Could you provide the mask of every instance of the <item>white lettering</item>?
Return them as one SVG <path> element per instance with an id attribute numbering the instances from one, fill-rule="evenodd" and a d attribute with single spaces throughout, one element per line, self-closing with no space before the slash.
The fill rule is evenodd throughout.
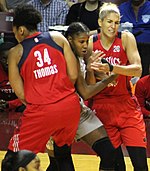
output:
<path id="1" fill-rule="evenodd" d="M 53 64 L 55 65 L 52 65 L 48 67 L 46 67 L 39 69 L 33 71 L 34 75 L 36 79 L 43 78 L 47 76 L 53 75 L 58 73 L 57 65 Z"/>
<path id="2" fill-rule="evenodd" d="M 106 57 L 105 59 L 110 63 L 113 65 L 119 65 L 121 63 L 119 58 L 110 56 L 111 57 Z"/>

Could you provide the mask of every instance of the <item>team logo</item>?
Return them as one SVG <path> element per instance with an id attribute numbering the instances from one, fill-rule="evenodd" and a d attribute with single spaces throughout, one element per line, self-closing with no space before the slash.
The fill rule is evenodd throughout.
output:
<path id="1" fill-rule="evenodd" d="M 37 37 L 35 38 L 34 39 L 35 43 L 38 43 L 39 41 Z"/>
<path id="2" fill-rule="evenodd" d="M 150 15 L 142 15 L 142 19 L 144 23 L 148 23 L 150 19 Z"/>
<path id="3" fill-rule="evenodd" d="M 113 52 L 120 52 L 120 46 L 118 45 L 117 47 L 116 44 L 113 48 Z"/>

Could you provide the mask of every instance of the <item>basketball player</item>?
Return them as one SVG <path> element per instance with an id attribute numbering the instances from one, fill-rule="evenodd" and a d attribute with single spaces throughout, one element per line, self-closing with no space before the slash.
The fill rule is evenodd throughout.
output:
<path id="1" fill-rule="evenodd" d="M 105 54 L 104 58 L 111 64 L 106 63 L 98 62 L 91 64 L 93 69 L 87 70 L 87 80 L 89 84 L 94 84 L 100 79 L 105 75 L 101 75 L 101 73 L 105 73 L 106 78 L 106 76 L 113 72 L 120 75 L 116 79 L 113 85 L 106 88 L 91 99 L 91 105 L 93 110 L 96 110 L 96 114 L 103 124 L 113 145 L 116 149 L 120 148 L 121 144 L 125 145 L 128 151 L 135 171 L 148 171 L 147 161 L 146 154 L 146 136 L 144 120 L 136 98 L 132 96 L 131 91 L 129 85 L 129 81 L 132 76 L 140 77 L 142 72 L 140 57 L 137 48 L 136 42 L 134 36 L 130 33 L 126 31 L 119 33 L 118 32 L 119 25 L 120 21 L 120 13 L 116 5 L 111 3 L 104 3 L 100 9 L 99 18 L 99 25 L 101 29 L 101 33 L 90 37 L 88 53 L 90 55 L 92 51 L 101 50 Z M 122 168 L 123 171 L 126 168 Z"/>
<path id="2" fill-rule="evenodd" d="M 8 150 L 2 163 L 2 171 L 5 165 L 5 163 L 13 157 L 14 152 L 25 149 L 32 151 L 36 153 L 45 151 L 46 143 L 52 135 L 55 142 L 54 147 L 54 152 L 60 171 L 74 171 L 74 167 L 71 155 L 71 145 L 75 136 L 80 116 L 80 107 L 78 95 L 75 92 L 74 84 L 78 76 L 77 63 L 76 59 L 69 45 L 64 36 L 57 32 L 45 33 L 37 32 L 37 25 L 41 20 L 41 14 L 30 5 L 25 5 L 23 6 L 19 6 L 14 10 L 13 31 L 15 36 L 19 43 L 19 44 L 10 50 L 8 58 L 9 74 L 9 78 L 11 85 L 19 99 L 27 106 L 20 121 L 19 129 L 16 130 L 9 144 Z"/>
<path id="3" fill-rule="evenodd" d="M 91 110 L 85 105 L 82 98 L 80 97 L 81 112 L 80 117 L 80 121 L 76 135 L 75 139 L 78 141 L 81 140 L 88 144 L 96 153 L 101 159 L 100 165 L 99 169 L 102 171 L 103 170 L 112 170 L 116 169 L 115 167 L 115 163 L 119 164 L 117 160 L 115 162 L 116 152 L 109 139 L 103 125 L 100 120 L 96 117 L 95 112 Z M 87 51 L 89 35 L 90 31 L 87 27 L 87 26 L 82 23 L 78 22 L 73 22 L 75 23 L 70 24 L 65 34 L 65 36 L 69 42 L 73 51 L 77 58 L 79 63 L 79 68 L 78 66 L 79 73 L 77 81 L 75 85 L 76 85 L 77 92 L 86 100 L 88 98 L 103 90 L 108 84 L 116 78 L 115 74 L 101 81 L 94 85 L 87 85 L 84 78 L 86 70 L 86 67 L 83 58 L 86 55 Z M 51 138 L 47 145 L 48 151 L 50 158 L 50 165 L 47 169 L 47 171 L 58 171 L 57 163 L 52 153 L 53 147 L 53 142 Z M 89 67 L 93 60 L 98 59 L 97 56 L 102 57 L 104 53 L 98 52 L 94 52 L 90 58 L 88 65 L 89 65 Z"/>

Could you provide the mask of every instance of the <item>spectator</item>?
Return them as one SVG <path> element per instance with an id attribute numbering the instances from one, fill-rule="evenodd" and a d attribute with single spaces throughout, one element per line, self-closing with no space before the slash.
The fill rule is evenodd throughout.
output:
<path id="1" fill-rule="evenodd" d="M 7 11 L 13 11 L 14 9 L 15 8 L 19 5 L 24 4 L 30 1 L 31 0 L 0 0 L 0 2 L 4 7 L 6 12 Z"/>
<path id="2" fill-rule="evenodd" d="M 78 3 L 84 2 L 86 0 L 66 0 L 66 2 L 67 2 L 69 7 L 71 7 L 73 4 Z"/>
<path id="3" fill-rule="evenodd" d="M 81 3 L 77 3 L 71 6 L 67 15 L 66 20 L 66 25 L 68 25 L 72 23 L 73 22 L 78 21 L 84 23 L 94 34 L 96 31 L 96 34 L 98 29 L 99 31 L 98 18 L 99 12 L 99 8 L 101 5 L 101 1 L 99 0 L 90 1 L 92 0 L 86 0 L 86 1 Z"/>
<path id="4" fill-rule="evenodd" d="M 119 5 L 122 3 L 128 1 L 126 0 L 103 0 L 103 2 L 111 2 L 116 4 Z"/>
<path id="5" fill-rule="evenodd" d="M 35 153 L 41 152 L 45 152 L 46 144 L 50 137 L 52 136 L 55 142 L 54 145 L 54 152 L 60 171 L 74 171 L 74 167 L 71 155 L 71 145 L 75 136 L 80 116 L 80 108 L 79 99 L 75 91 L 74 84 L 76 81 L 78 75 L 77 66 L 77 61 L 67 41 L 61 33 L 57 32 L 50 32 L 42 33 L 37 31 L 37 25 L 42 19 L 40 12 L 35 9 L 32 5 L 23 5 L 16 8 L 14 12 L 13 29 L 15 36 L 19 43 L 9 51 L 8 61 L 9 73 L 9 78 L 11 85 L 19 99 L 21 99 L 24 104 L 26 104 L 26 108 L 20 120 L 19 127 L 15 132 L 9 144 L 7 153 L 4 158 L 4 160 L 13 155 L 17 151 L 25 149 L 32 151 Z"/>
<path id="6" fill-rule="evenodd" d="M 135 89 L 135 94 L 141 107 L 142 112 L 144 116 L 145 117 L 146 117 L 150 118 L 150 64 L 149 66 L 149 75 L 147 75 L 139 79 L 136 84 Z"/>
<path id="7" fill-rule="evenodd" d="M 28 3 L 31 4 L 41 13 L 42 17 L 42 21 L 38 26 L 38 31 L 40 31 L 44 32 L 49 31 L 49 26 L 61 25 L 65 25 L 66 16 L 68 12 L 69 8 L 68 4 L 64 1 L 60 0 L 32 0 L 32 1 Z"/>
<path id="8" fill-rule="evenodd" d="M 150 8 L 150 2 L 146 0 L 129 0 L 126 2 L 122 3 L 119 7 L 120 12 L 122 17 L 121 18 L 121 24 L 127 22 L 132 23 L 133 25 L 133 29 L 132 31 L 135 36 L 136 34 L 136 38 L 137 42 L 144 43 L 150 43 Z"/>
<path id="9" fill-rule="evenodd" d="M 21 102 L 16 96 L 13 89 L 11 87 L 8 78 L 8 53 L 9 49 L 10 49 L 15 46 L 15 44 L 11 42 L 7 42 L 0 44 L 0 77 L 0 110 L 1 112 L 8 111 L 6 112 L 11 111 L 22 112 L 24 108 L 24 107 Z"/>
<path id="10" fill-rule="evenodd" d="M 148 74 L 149 74 L 149 68 L 148 68 L 150 64 L 150 56 L 149 52 L 150 46 L 150 1 L 144 0 L 129 0 L 126 2 L 122 3 L 119 7 L 121 14 L 121 24 L 128 22 L 133 24 L 132 32 L 135 36 L 137 43 L 138 49 L 141 57 L 142 69 L 143 69 L 142 73 L 142 77 Z"/>
<path id="11" fill-rule="evenodd" d="M 10 139 L 13 134 L 13 132 L 15 128 L 18 123 L 19 118 L 20 118 L 25 107 L 21 102 L 16 96 L 13 89 L 11 87 L 8 78 L 8 67 L 7 63 L 8 53 L 9 49 L 15 46 L 15 44 L 11 42 L 6 42 L 1 44 L 0 45 L 0 117 L 0 140 L 0 150 L 7 150 L 7 147 Z"/>
<path id="12" fill-rule="evenodd" d="M 26 171 L 24 170 L 31 171 L 42 171 L 41 167 L 40 166 L 40 160 L 38 156 L 34 153 L 28 150 L 21 150 L 17 152 L 12 156 L 11 156 L 12 158 L 8 160 L 4 159 L 2 165 L 4 165 L 3 170 L 4 171 Z"/>
<path id="13" fill-rule="evenodd" d="M 120 75 L 116 79 L 114 83 L 106 88 L 91 99 L 91 105 L 93 110 L 96 109 L 96 114 L 103 124 L 113 145 L 118 150 L 123 143 L 125 145 L 129 153 L 135 171 L 148 171 L 146 152 L 146 144 L 147 146 L 146 138 L 145 125 L 140 108 L 135 97 L 131 93 L 130 85 L 129 81 L 132 76 L 140 76 L 142 71 L 141 63 L 139 54 L 137 48 L 135 39 L 132 33 L 124 31 L 125 32 L 118 33 L 119 25 L 121 16 L 119 10 L 115 4 L 109 3 L 104 3 L 100 9 L 99 18 L 99 23 L 101 30 L 100 34 L 95 35 L 91 36 L 89 43 L 89 55 L 93 52 L 91 51 L 101 50 L 105 55 L 101 62 L 93 63 L 92 64 L 94 70 L 88 69 L 87 74 L 87 80 L 89 84 L 94 84 L 102 77 L 106 77 L 112 72 Z M 106 60 L 112 64 L 107 64 L 105 60 Z M 122 171 L 125 169 L 121 169 Z"/>

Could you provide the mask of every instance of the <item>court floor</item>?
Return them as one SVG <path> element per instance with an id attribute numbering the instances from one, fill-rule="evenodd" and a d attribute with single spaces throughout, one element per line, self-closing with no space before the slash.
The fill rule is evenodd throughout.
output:
<path id="1" fill-rule="evenodd" d="M 98 171 L 99 159 L 96 155 L 85 155 L 73 154 L 72 157 L 73 157 L 73 161 L 75 166 L 75 170 L 78 171 Z M 46 153 L 42 154 L 41 153 L 39 154 L 38 155 L 41 161 L 41 165 L 43 170 L 45 171 L 48 165 L 48 158 Z M 127 157 L 125 157 L 125 159 L 127 171 L 133 171 L 133 167 L 132 166 L 129 158 Z M 0 162 L 1 164 L 1 160 L 2 160 L 5 153 L 5 151 L 0 151 Z M 149 171 L 150 169 L 150 158 L 148 158 L 148 159 Z M 0 170 L 1 171 L 1 168 Z"/>

